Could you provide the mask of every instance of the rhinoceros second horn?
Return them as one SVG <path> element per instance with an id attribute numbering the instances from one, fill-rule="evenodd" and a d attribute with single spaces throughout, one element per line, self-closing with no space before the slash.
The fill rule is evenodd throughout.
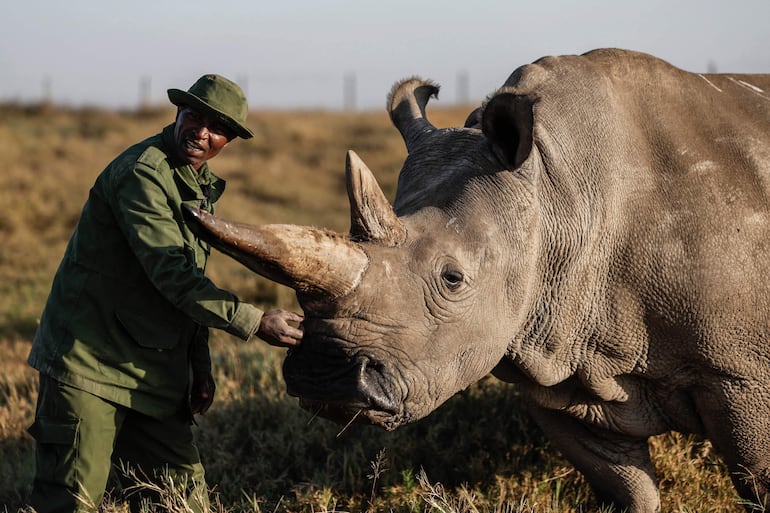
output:
<path id="1" fill-rule="evenodd" d="M 377 242 L 390 247 L 398 245 L 406 239 L 406 229 L 394 212 L 390 203 L 385 197 L 371 171 L 355 152 L 348 150 L 346 162 L 346 173 L 348 194 L 350 202 L 351 214 L 351 220 L 350 235 L 353 240 L 362 241 Z"/>

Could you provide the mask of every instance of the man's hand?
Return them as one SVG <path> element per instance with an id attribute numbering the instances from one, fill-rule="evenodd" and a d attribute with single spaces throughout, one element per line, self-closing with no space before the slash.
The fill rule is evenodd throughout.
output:
<path id="1" fill-rule="evenodd" d="M 205 414 L 213 403 L 216 387 L 213 377 L 210 372 L 204 373 L 194 373 L 190 401 L 191 410 L 193 414 Z"/>
<path id="2" fill-rule="evenodd" d="M 282 347 L 292 347 L 300 344 L 303 333 L 301 323 L 304 318 L 297 313 L 276 309 L 264 313 L 256 335 L 267 342 L 271 345 Z M 288 322 L 294 322 L 298 323 L 298 327 L 291 326 Z"/>

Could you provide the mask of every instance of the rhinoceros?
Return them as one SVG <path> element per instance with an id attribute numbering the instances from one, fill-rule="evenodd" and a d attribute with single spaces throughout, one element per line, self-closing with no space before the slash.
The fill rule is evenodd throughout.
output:
<path id="1" fill-rule="evenodd" d="M 351 215 L 349 234 L 293 225 L 251 225 L 192 211 L 191 222 L 213 245 L 258 273 L 294 289 L 305 315 L 303 343 L 289 352 L 283 365 L 288 394 L 300 397 L 302 406 L 338 422 L 366 421 L 391 430 L 424 417 L 457 392 L 489 374 L 518 385 L 530 413 L 556 448 L 586 477 L 601 502 L 635 513 L 660 511 L 659 490 L 648 450 L 648 437 L 673 430 L 707 437 L 724 459 L 740 496 L 767 508 L 770 488 L 770 75 L 690 73 L 644 53 L 605 48 L 581 55 L 547 57 L 520 67 L 468 117 L 464 127 L 436 128 L 426 118 L 426 104 L 438 91 L 438 84 L 415 77 L 397 83 L 388 96 L 388 112 L 408 148 L 392 207 L 361 158 L 351 151 L 347 156 L 347 181 Z"/>

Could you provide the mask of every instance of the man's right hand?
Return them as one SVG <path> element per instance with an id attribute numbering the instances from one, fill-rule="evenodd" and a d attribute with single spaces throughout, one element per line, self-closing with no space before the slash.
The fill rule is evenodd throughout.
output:
<path id="1" fill-rule="evenodd" d="M 303 336 L 302 323 L 304 317 L 296 313 L 279 309 L 275 309 L 264 313 L 257 331 L 256 335 L 271 345 L 282 347 L 293 347 L 299 345 Z M 291 326 L 288 322 L 294 322 L 298 323 L 298 327 Z"/>

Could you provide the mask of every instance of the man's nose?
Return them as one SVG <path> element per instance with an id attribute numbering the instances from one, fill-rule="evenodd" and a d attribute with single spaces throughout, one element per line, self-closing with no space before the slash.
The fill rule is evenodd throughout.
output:
<path id="1" fill-rule="evenodd" d="M 194 129 L 197 137 L 201 139 L 207 138 L 209 134 L 209 130 L 207 124 L 205 123 L 199 123 Z"/>

